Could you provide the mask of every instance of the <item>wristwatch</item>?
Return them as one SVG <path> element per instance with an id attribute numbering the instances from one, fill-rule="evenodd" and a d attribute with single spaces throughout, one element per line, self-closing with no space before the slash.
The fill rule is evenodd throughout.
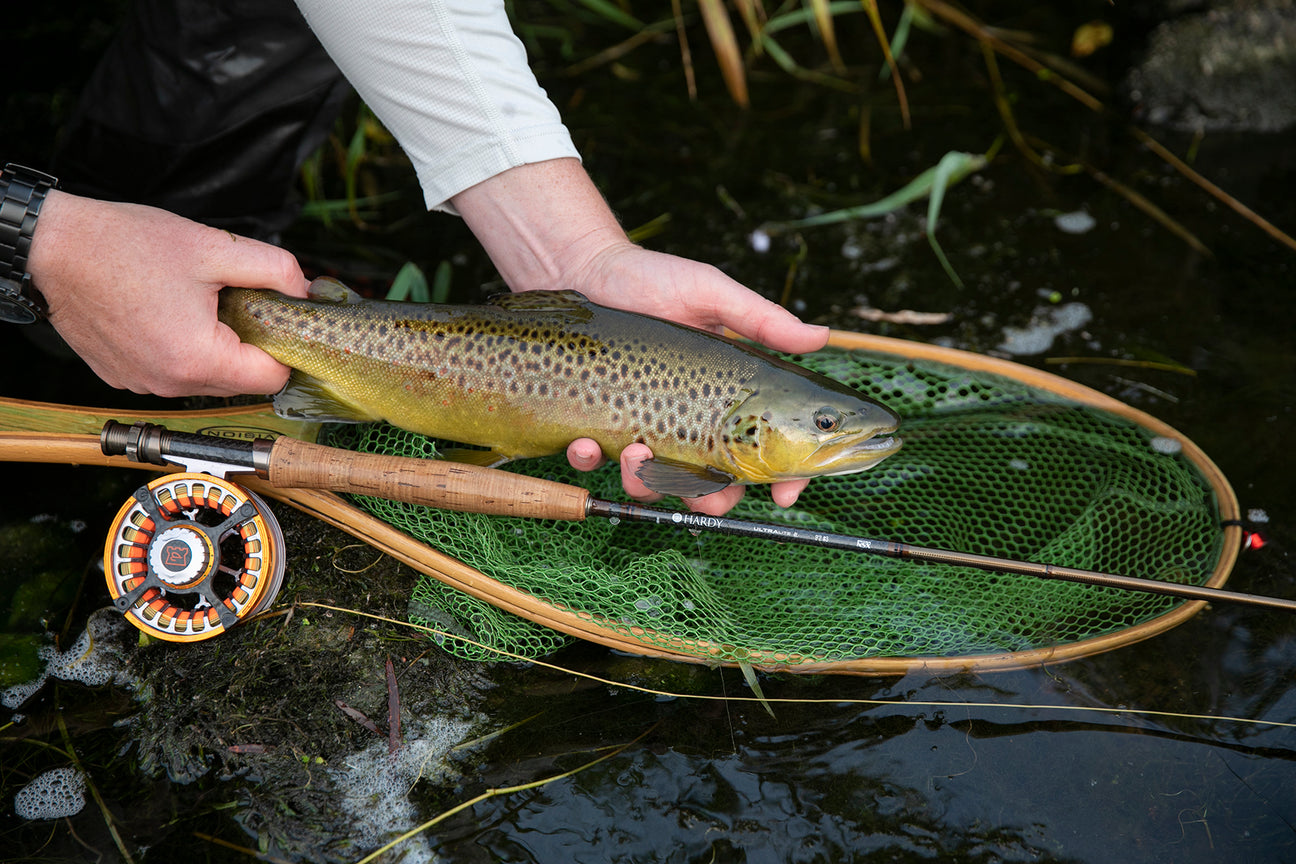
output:
<path id="1" fill-rule="evenodd" d="M 48 311 L 45 299 L 33 284 L 27 269 L 27 259 L 39 211 L 49 190 L 57 187 L 57 179 L 41 172 L 9 162 L 0 174 L 0 321 L 15 323 L 33 323 L 45 317 Z"/>

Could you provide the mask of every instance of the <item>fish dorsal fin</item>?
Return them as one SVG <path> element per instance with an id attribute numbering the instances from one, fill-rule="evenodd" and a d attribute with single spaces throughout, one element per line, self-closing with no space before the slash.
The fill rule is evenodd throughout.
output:
<path id="1" fill-rule="evenodd" d="M 274 410 L 280 417 L 326 422 L 359 423 L 380 419 L 339 400 L 324 382 L 299 370 L 294 370 L 285 386 L 274 398 Z"/>
<path id="2" fill-rule="evenodd" d="M 586 321 L 593 315 L 592 303 L 582 293 L 572 290 L 538 290 L 492 295 L 488 300 L 489 304 L 508 311 L 516 312 L 549 313 L 569 320 Z"/>
<path id="3" fill-rule="evenodd" d="M 636 476 L 652 491 L 682 497 L 696 497 L 718 491 L 732 484 L 736 478 L 712 467 L 655 457 L 644 462 L 636 472 Z"/>
<path id="4" fill-rule="evenodd" d="M 318 302 L 335 303 L 354 303 L 360 301 L 361 297 L 338 280 L 332 277 L 318 277 L 312 281 L 308 287 L 308 297 Z"/>

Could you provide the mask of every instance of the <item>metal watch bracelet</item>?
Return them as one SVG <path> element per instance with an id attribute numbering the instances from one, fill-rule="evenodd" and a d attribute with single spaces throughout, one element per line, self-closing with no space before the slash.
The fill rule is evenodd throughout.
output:
<path id="1" fill-rule="evenodd" d="M 0 320 L 16 323 L 32 323 L 44 317 L 49 312 L 45 299 L 33 284 L 27 269 L 27 261 L 37 218 L 49 190 L 57 187 L 57 179 L 45 173 L 9 162 L 0 174 Z"/>

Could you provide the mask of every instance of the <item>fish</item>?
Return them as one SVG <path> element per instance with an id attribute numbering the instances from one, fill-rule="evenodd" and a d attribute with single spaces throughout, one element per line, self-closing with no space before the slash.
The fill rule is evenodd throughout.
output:
<path id="1" fill-rule="evenodd" d="M 574 438 L 591 437 L 612 459 L 633 442 L 645 443 L 654 454 L 637 472 L 647 488 L 666 495 L 697 497 L 729 486 L 851 473 L 867 469 L 899 449 L 898 417 L 886 407 L 843 384 L 729 338 L 662 319 L 597 305 L 575 290 L 535 291 L 496 295 L 481 305 L 406 303 L 363 299 L 333 278 L 312 281 L 307 300 L 266 290 L 223 288 L 218 317 L 245 342 L 257 346 L 293 370 L 288 382 L 274 398 L 275 413 L 288 418 L 347 423 L 382 421 L 413 432 L 482 449 L 452 448 L 445 456 L 487 466 L 563 452 Z"/>

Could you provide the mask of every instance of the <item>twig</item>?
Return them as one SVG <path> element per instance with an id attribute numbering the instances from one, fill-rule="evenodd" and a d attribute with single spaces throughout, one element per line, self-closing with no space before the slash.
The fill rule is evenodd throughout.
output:
<path id="1" fill-rule="evenodd" d="M 904 129 L 909 130 L 911 126 L 911 120 L 907 96 L 891 46 L 882 24 L 876 0 L 862 0 L 864 6 L 871 23 L 888 68 L 890 69 L 896 92 Z"/>
<path id="2" fill-rule="evenodd" d="M 774 704 L 854 704 L 884 707 L 926 707 L 947 708 L 953 706 L 992 708 L 1011 708 L 1019 710 L 1056 710 L 1064 712 L 1086 712 L 1193 720 L 1224 721 L 1267 727 L 1296 729 L 1296 722 L 1120 707 L 1055 705 L 1026 703 L 958 702 L 926 700 L 905 701 L 859 698 L 822 698 L 816 699 L 773 697 L 765 700 Z M 459 634 L 363 611 L 314 602 L 304 602 L 300 605 L 359 616 L 419 631 L 438 638 L 455 640 L 509 659 L 522 662 L 620 689 L 673 698 L 723 702 L 742 701 L 756 703 L 761 701 L 754 697 L 680 693 L 652 688 L 626 681 L 617 681 L 550 663 L 483 643 Z"/>
<path id="3" fill-rule="evenodd" d="M 373 721 L 362 712 L 350 706 L 340 699 L 335 699 L 334 704 L 350 719 L 360 725 L 367 730 L 380 737 L 384 736 L 382 732 Z"/>
<path id="4" fill-rule="evenodd" d="M 672 0 L 672 8 L 678 42 L 680 49 L 687 91 L 690 101 L 697 101 L 697 88 L 690 47 L 687 38 L 681 5 L 681 0 Z"/>
<path id="5" fill-rule="evenodd" d="M 1213 257 L 1209 248 L 1185 227 L 1171 217 L 1163 210 L 1140 193 L 1096 168 L 1085 164 L 1086 171 L 1094 179 L 1128 200 L 1133 205 L 1181 239 L 1195 251 L 1208 257 Z"/>
<path id="6" fill-rule="evenodd" d="M 1086 364 L 1123 366 L 1168 371 L 1195 377 L 1198 373 L 1194 369 L 1179 364 L 1156 361 L 1152 361 L 1117 358 L 1070 356 L 1063 357 L 1050 357 L 1045 359 L 1045 364 L 1054 365 Z"/>
<path id="7" fill-rule="evenodd" d="M 489 789 L 477 796 L 461 803 L 403 834 L 361 859 L 355 864 L 367 864 L 398 845 L 452 816 L 490 798 L 538 788 L 558 780 L 572 776 L 620 754 L 644 738 L 656 727 L 655 725 L 636 738 L 591 761 L 571 770 L 539 780 L 513 786 Z"/>
<path id="8" fill-rule="evenodd" d="M 1296 240 L 1207 179 L 1177 157 L 1149 135 L 1136 127 L 1130 126 L 1129 130 L 1130 134 L 1150 149 L 1187 178 L 1240 215 L 1250 221 L 1274 239 L 1296 251 Z"/>
<path id="9" fill-rule="evenodd" d="M 397 682 L 393 663 L 389 655 L 386 660 L 386 672 L 388 691 L 388 732 L 389 756 L 393 756 L 399 751 L 401 744 L 400 703 Z"/>
<path id="10" fill-rule="evenodd" d="M 621 58 L 642 45 L 658 38 L 665 30 L 670 29 L 671 22 L 658 22 L 646 26 L 643 30 L 623 41 L 563 69 L 561 74 L 568 77 L 574 77 Z"/>
<path id="11" fill-rule="evenodd" d="M 243 854 L 261 861 L 268 862 L 272 864 L 290 864 L 290 862 L 247 847 L 238 845 L 231 842 L 200 831 L 192 831 L 193 836 L 206 841 Z"/>
<path id="12" fill-rule="evenodd" d="M 979 41 L 989 43 L 994 50 L 1017 63 L 1065 92 L 1090 109 L 1099 112 L 1105 107 L 1101 101 L 1056 72 L 1001 38 L 975 18 L 940 0 L 914 0 L 933 14 L 974 37 Z"/>
<path id="13" fill-rule="evenodd" d="M 974 38 L 1035 74 L 1038 78 L 1054 85 L 1091 110 L 1101 113 L 1108 109 L 1101 101 L 1057 72 L 1001 38 L 975 18 L 955 8 L 942 0 L 913 0 L 934 15 L 963 30 Z M 1296 250 L 1296 240 L 1197 172 L 1144 131 L 1132 125 L 1127 125 L 1127 132 L 1182 175 L 1276 240 L 1289 248 Z"/>
<path id="14" fill-rule="evenodd" d="M 56 716 L 57 724 L 69 755 L 75 767 L 85 779 L 86 785 L 100 810 L 113 840 L 127 864 L 134 864 L 134 860 L 117 830 L 114 819 L 92 778 L 86 770 L 75 750 L 62 712 L 57 712 Z"/>

